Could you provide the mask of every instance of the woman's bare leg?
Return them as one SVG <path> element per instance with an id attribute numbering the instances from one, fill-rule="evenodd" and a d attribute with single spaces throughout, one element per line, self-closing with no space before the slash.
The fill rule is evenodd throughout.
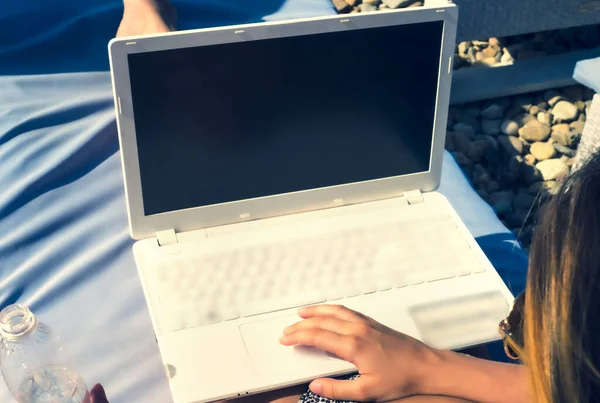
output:
<path id="1" fill-rule="evenodd" d="M 176 12 L 169 0 L 124 0 L 124 13 L 116 35 L 118 37 L 143 35 L 168 32 L 176 30 Z"/>

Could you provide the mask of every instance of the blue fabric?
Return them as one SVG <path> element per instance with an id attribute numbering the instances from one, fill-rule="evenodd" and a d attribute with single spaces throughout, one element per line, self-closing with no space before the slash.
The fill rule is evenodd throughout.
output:
<path id="1" fill-rule="evenodd" d="M 127 221 L 110 82 L 108 73 L 81 73 L 48 76 L 10 77 L 0 78 L 0 220 L 0 306 L 18 301 L 28 305 L 63 335 L 73 355 L 76 366 L 89 382 L 103 381 L 115 401 L 170 402 L 167 386 L 133 259 Z M 527 258 L 516 244 L 513 237 L 496 218 L 491 208 L 477 196 L 450 155 L 446 153 L 441 190 L 451 201 L 496 268 L 515 293 L 522 289 Z M 0 401 L 9 401 L 4 385 L 0 384 Z"/>
<path id="2" fill-rule="evenodd" d="M 595 58 L 581 61 L 577 63 L 574 72 L 573 76 L 575 80 L 584 85 L 592 89 L 597 93 L 600 93 L 600 58 Z"/>
<path id="3" fill-rule="evenodd" d="M 132 255 L 125 204 L 109 73 L 86 72 L 68 74 L 0 77 L 0 307 L 16 302 L 24 303 L 62 335 L 73 357 L 73 363 L 89 384 L 103 382 L 113 402 L 167 402 L 171 399 Z M 53 10 L 48 10 L 46 0 L 4 3 L 0 21 L 0 70 L 5 73 L 16 73 L 97 70 L 106 67 L 106 43 L 115 31 L 120 15 L 120 2 L 97 0 L 53 2 Z M 502 277 L 515 293 L 523 289 L 527 259 L 508 230 L 502 226 L 489 206 L 478 197 L 450 155 L 445 154 L 441 191 L 448 197 Z M 272 1 L 252 2 L 252 8 L 246 0 L 177 1 L 183 28 L 251 21 L 267 15 L 266 19 L 333 13 L 329 0 L 287 0 L 283 5 Z M 0 402 L 12 401 L 4 384 L 0 381 Z"/>

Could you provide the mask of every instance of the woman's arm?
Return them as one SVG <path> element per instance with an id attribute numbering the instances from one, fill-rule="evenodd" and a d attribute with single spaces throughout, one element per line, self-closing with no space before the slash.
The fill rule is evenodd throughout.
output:
<path id="1" fill-rule="evenodd" d="M 458 398 L 443 396 L 432 396 L 420 395 L 418 396 L 414 396 L 394 401 L 387 403 L 477 403 L 475 402 L 466 400 Z"/>
<path id="2" fill-rule="evenodd" d="M 453 396 L 459 398 L 482 403 L 510 402 L 517 403 L 531 402 L 529 389 L 528 374 L 526 368 L 522 365 L 502 363 L 480 359 L 448 351 L 439 351 L 435 360 L 430 363 L 429 370 L 421 381 L 420 394 L 429 395 Z"/>

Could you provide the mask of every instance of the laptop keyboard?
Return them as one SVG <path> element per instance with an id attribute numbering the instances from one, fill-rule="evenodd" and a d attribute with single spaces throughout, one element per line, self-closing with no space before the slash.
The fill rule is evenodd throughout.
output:
<path id="1" fill-rule="evenodd" d="M 447 215 L 424 220 L 386 223 L 375 226 L 353 228 L 290 241 L 280 240 L 238 249 L 194 255 L 186 252 L 186 257 L 169 260 L 168 264 L 155 265 L 153 272 L 153 286 L 157 289 L 160 302 L 161 327 L 165 332 L 206 325 L 228 320 L 382 291 L 484 272 L 485 268 L 473 254 L 468 244 Z"/>

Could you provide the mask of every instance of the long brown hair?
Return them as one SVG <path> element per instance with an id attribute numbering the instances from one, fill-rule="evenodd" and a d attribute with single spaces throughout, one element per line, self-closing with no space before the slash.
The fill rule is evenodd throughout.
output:
<path id="1" fill-rule="evenodd" d="M 558 193 L 547 202 L 540 212 L 533 238 L 530 255 L 530 265 L 526 288 L 524 329 L 525 343 L 525 355 L 522 359 L 529 369 L 535 402 L 552 403 L 569 403 L 600 402 L 600 155 L 599 153 L 563 182 Z"/>

